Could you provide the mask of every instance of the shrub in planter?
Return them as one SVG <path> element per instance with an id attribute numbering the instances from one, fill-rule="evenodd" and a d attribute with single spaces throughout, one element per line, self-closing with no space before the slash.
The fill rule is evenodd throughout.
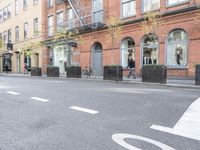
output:
<path id="1" fill-rule="evenodd" d="M 42 69 L 39 67 L 31 67 L 31 76 L 42 76 Z"/>
<path id="2" fill-rule="evenodd" d="M 122 66 L 118 65 L 106 65 L 108 66 L 104 66 L 104 70 L 103 77 L 104 80 L 109 80 L 122 81 L 123 77 L 123 70 Z"/>
<path id="3" fill-rule="evenodd" d="M 196 85 L 200 85 L 200 64 L 198 64 L 197 66 L 196 64 L 195 75 L 195 83 Z"/>
<path id="4" fill-rule="evenodd" d="M 47 77 L 59 77 L 59 67 L 54 66 L 51 66 L 47 67 Z"/>
<path id="5" fill-rule="evenodd" d="M 69 66 L 67 67 L 66 68 L 66 77 L 69 78 L 81 78 L 81 67 L 79 66 Z"/>
<path id="6" fill-rule="evenodd" d="M 159 83 L 166 83 L 167 71 L 167 70 L 166 66 L 162 65 L 144 65 L 142 68 L 142 82 L 146 82 Z"/>

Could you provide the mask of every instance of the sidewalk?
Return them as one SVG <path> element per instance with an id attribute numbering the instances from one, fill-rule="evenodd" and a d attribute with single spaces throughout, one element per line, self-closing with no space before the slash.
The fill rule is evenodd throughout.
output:
<path id="1" fill-rule="evenodd" d="M 90 81 L 95 80 L 93 81 L 115 82 L 131 84 L 144 84 L 157 85 L 173 87 L 185 88 L 200 89 L 200 86 L 196 86 L 194 80 L 185 78 L 169 78 L 167 79 L 167 83 L 165 84 L 154 83 L 150 83 L 142 82 L 141 77 L 137 77 L 137 79 L 129 78 L 125 77 L 124 75 L 123 80 L 124 81 L 117 81 L 103 80 L 103 78 L 101 75 L 100 77 L 96 77 L 96 79 L 90 79 L 86 78 L 74 79 L 72 80 L 86 80 Z M 33 77 L 29 74 L 20 74 L 8 73 L 0 72 L 0 76 L 4 76 L 17 77 Z M 59 75 L 61 76 L 57 78 L 55 77 L 57 79 L 73 79 L 71 78 L 66 78 L 66 75 Z M 46 74 L 45 74 L 41 77 L 35 77 L 38 78 L 47 78 Z"/>

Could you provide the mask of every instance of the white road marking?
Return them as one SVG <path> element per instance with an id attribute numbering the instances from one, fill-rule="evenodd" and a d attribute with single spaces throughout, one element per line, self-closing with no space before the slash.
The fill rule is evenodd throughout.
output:
<path id="1" fill-rule="evenodd" d="M 49 100 L 47 99 L 45 99 L 37 97 L 31 97 L 30 99 L 39 101 L 44 102 L 49 102 Z"/>
<path id="2" fill-rule="evenodd" d="M 71 106 L 70 109 L 71 109 L 84 112 L 92 114 L 96 114 L 100 112 L 93 110 L 81 107 L 73 106 Z"/>
<path id="3" fill-rule="evenodd" d="M 14 95 L 20 95 L 20 93 L 15 92 L 11 91 L 7 91 L 6 93 Z"/>
<path id="4" fill-rule="evenodd" d="M 134 139 L 144 141 L 148 143 L 150 143 L 162 149 L 163 150 L 175 150 L 175 149 L 169 146 L 154 140 L 139 136 L 135 135 L 127 134 L 114 134 L 112 137 L 113 140 L 120 145 L 125 148 L 129 150 L 143 150 L 141 149 L 140 149 L 127 143 L 126 141 L 125 143 L 125 139 Z"/>
<path id="5" fill-rule="evenodd" d="M 141 91 L 135 89 L 123 88 L 109 88 L 111 89 L 106 89 L 107 92 L 108 90 L 112 92 L 118 92 L 125 93 L 129 93 L 142 94 L 150 94 L 147 92 L 143 91 L 139 90 Z"/>
<path id="6" fill-rule="evenodd" d="M 183 115 L 175 125 L 173 128 L 170 128 L 157 125 L 153 125 L 149 128 L 157 130 L 164 132 L 170 133 L 176 135 L 182 136 L 184 137 L 193 139 L 198 140 L 200 141 L 200 98 L 199 98 L 194 102 L 193 102 L 185 112 Z"/>

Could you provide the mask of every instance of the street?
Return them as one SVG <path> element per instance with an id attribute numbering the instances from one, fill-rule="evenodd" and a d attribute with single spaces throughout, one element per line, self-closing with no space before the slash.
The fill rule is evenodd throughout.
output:
<path id="1" fill-rule="evenodd" d="M 186 111 L 189 107 L 193 110 L 200 103 L 196 103 L 190 107 L 192 103 L 199 99 L 200 93 L 198 89 L 191 89 L 167 87 L 156 85 L 132 84 L 127 84 L 111 82 L 105 82 L 68 79 L 44 78 L 37 78 L 10 77 L 0 76 L 0 150 L 136 150 L 140 149 L 145 150 L 173 149 L 178 150 L 200 150 L 200 127 L 199 125 L 200 115 L 195 114 L 196 110 L 193 112 Z M 188 113 L 193 120 L 189 123 L 183 120 Z M 183 128 L 183 124 L 188 126 Z"/>

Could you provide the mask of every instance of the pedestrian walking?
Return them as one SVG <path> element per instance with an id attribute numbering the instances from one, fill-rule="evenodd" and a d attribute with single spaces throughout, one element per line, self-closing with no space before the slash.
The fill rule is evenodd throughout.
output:
<path id="1" fill-rule="evenodd" d="M 27 64 L 25 62 L 23 65 L 24 74 L 27 74 Z"/>
<path id="2" fill-rule="evenodd" d="M 6 64 L 5 63 L 4 68 L 5 71 L 8 75 L 8 65 Z"/>
<path id="3" fill-rule="evenodd" d="M 128 62 L 128 64 L 127 68 L 129 68 L 129 70 L 128 79 L 132 74 L 135 80 L 136 79 L 135 72 L 135 60 L 134 62 L 133 58 L 130 58 Z"/>

